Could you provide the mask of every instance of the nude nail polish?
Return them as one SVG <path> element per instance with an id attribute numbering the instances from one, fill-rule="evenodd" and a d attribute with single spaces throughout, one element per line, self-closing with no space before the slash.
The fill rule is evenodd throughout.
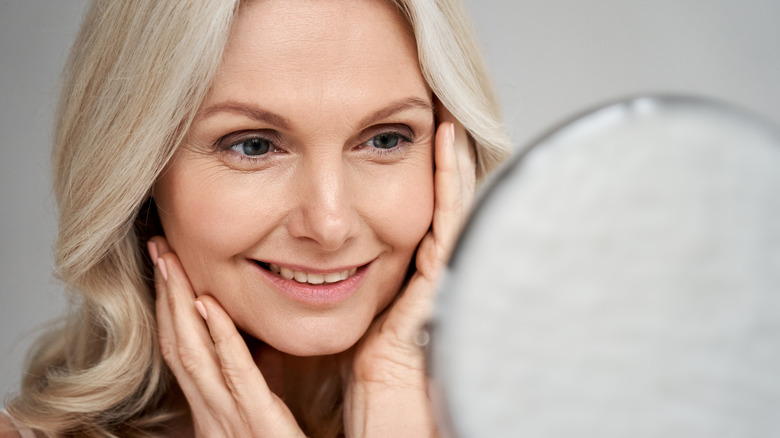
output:
<path id="1" fill-rule="evenodd" d="M 157 264 L 159 268 L 164 280 L 167 281 L 168 277 L 167 268 L 163 259 L 162 258 L 158 258 L 157 260 Z"/>
<path id="2" fill-rule="evenodd" d="M 147 243 L 147 247 L 151 260 L 156 266 L 159 255 L 158 254 L 157 244 L 152 241 L 148 241 Z"/>
<path id="3" fill-rule="evenodd" d="M 454 123 L 450 123 L 448 130 L 449 139 L 451 143 L 454 143 L 455 139 L 455 128 Z"/>
<path id="4" fill-rule="evenodd" d="M 198 312 L 204 320 L 207 320 L 208 315 L 205 306 L 201 301 L 197 300 L 195 302 L 195 307 Z"/>

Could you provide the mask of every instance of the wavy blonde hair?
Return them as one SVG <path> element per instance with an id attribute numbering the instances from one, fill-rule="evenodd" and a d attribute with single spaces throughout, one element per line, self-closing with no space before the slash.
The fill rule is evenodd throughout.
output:
<path id="1" fill-rule="evenodd" d="M 73 296 L 72 310 L 63 325 L 43 336 L 31 353 L 20 393 L 6 406 L 13 418 L 47 436 L 119 437 L 166 436 L 166 426 L 176 414 L 167 403 L 166 393 L 177 388 L 158 350 L 151 266 L 144 250 L 145 239 L 154 232 L 155 212 L 149 201 L 150 190 L 179 145 L 208 90 L 222 54 L 240 0 L 135 0 L 131 1 L 93 0 L 68 59 L 55 130 L 54 161 L 54 187 L 60 215 L 55 261 L 56 272 Z M 462 122 L 473 141 L 477 157 L 477 175 L 480 180 L 509 154 L 509 141 L 501 121 L 500 109 L 462 4 L 455 0 L 393 0 L 415 33 L 422 72 L 437 98 Z M 319 399 L 330 419 L 304 419 L 314 436 L 337 436 L 339 398 L 332 394 L 341 387 L 332 383 Z"/>

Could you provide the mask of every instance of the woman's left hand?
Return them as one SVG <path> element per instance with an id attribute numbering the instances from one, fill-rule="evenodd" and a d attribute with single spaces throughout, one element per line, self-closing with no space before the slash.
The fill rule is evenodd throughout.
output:
<path id="1" fill-rule="evenodd" d="M 369 437 L 402 436 L 407 438 L 436 436 L 436 430 L 428 396 L 428 383 L 425 373 L 424 352 L 420 345 L 422 329 L 429 316 L 438 279 L 445 266 L 461 226 L 473 203 L 475 187 L 475 160 L 464 128 L 442 105 L 438 105 L 439 124 L 435 136 L 434 212 L 431 228 L 420 243 L 416 256 L 416 269 L 405 290 L 390 307 L 376 318 L 363 338 L 355 347 L 351 370 L 348 376 L 345 397 L 345 428 L 349 437 Z"/>

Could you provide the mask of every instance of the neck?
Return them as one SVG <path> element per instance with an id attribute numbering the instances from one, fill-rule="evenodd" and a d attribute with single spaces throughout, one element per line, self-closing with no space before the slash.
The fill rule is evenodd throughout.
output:
<path id="1" fill-rule="evenodd" d="M 344 362 L 348 359 L 350 351 L 336 355 L 300 357 L 281 352 L 268 345 L 254 339 L 247 339 L 247 343 L 259 368 L 272 392 L 279 396 L 289 408 L 300 423 L 305 423 L 314 411 L 328 412 L 321 410 L 338 402 L 341 398 L 342 388 L 341 369 Z"/>
<path id="2" fill-rule="evenodd" d="M 351 350 L 337 355 L 302 357 L 281 352 L 262 342 L 249 337 L 244 337 L 257 365 L 271 390 L 282 399 L 302 426 L 312 417 L 312 412 L 318 410 L 323 414 L 335 414 L 322 409 L 340 403 L 342 382 L 341 375 L 342 364 L 348 360 Z M 188 415 L 178 418 L 172 422 L 173 430 L 177 431 L 171 437 L 193 437 L 194 432 L 186 400 L 178 389 L 169 396 L 168 401 L 178 410 L 186 411 Z"/>

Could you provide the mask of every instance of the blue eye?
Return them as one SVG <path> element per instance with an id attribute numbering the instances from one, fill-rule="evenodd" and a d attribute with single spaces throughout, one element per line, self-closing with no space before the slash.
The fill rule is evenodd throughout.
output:
<path id="1" fill-rule="evenodd" d="M 229 149 L 243 155 L 250 156 L 259 156 L 264 155 L 273 150 L 273 147 L 271 141 L 263 138 L 251 138 L 234 144 L 229 147 Z"/>
<path id="2" fill-rule="evenodd" d="M 392 149 L 397 147 L 401 141 L 410 141 L 401 135 L 396 133 L 382 133 L 372 138 L 369 142 L 370 146 L 380 149 Z"/>

